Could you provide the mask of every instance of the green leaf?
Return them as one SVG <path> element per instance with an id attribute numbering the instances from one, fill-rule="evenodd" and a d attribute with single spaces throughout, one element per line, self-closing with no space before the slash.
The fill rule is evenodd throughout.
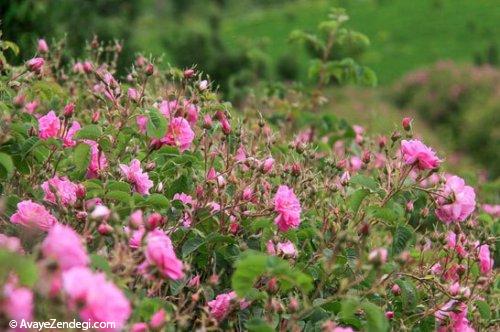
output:
<path id="1" fill-rule="evenodd" d="M 78 131 L 74 136 L 74 139 L 88 139 L 96 141 L 102 135 L 102 131 L 100 127 L 97 125 L 91 124 L 86 126 L 85 126 Z"/>
<path id="2" fill-rule="evenodd" d="M 25 256 L 9 251 L 1 249 L 0 252 L 0 283 L 4 283 L 7 278 L 11 272 L 15 272 L 18 277 L 21 284 L 29 287 L 33 286 L 38 278 L 38 272 L 37 267 L 33 259 L 29 256 Z"/>
<path id="3" fill-rule="evenodd" d="M 405 250 L 408 243 L 412 237 L 413 235 L 413 231 L 408 227 L 404 225 L 398 225 L 395 230 L 393 236 L 392 251 L 392 255 L 394 256 L 399 254 Z"/>
<path id="4" fill-rule="evenodd" d="M 368 177 L 360 174 L 358 174 L 350 178 L 350 183 L 357 184 L 358 184 L 364 187 L 373 191 L 377 191 L 379 189 L 379 185 L 378 184 L 372 177 Z"/>
<path id="5" fill-rule="evenodd" d="M 484 301 L 479 301 L 481 300 L 477 301 L 476 300 L 475 304 L 483 320 L 488 321 L 491 319 L 491 311 L 488 303 Z"/>
<path id="6" fill-rule="evenodd" d="M 109 181 L 107 185 L 107 190 L 112 191 L 120 191 L 129 193 L 131 191 L 131 187 L 129 183 L 121 181 Z"/>
<path id="7" fill-rule="evenodd" d="M 271 332 L 275 331 L 275 329 L 267 323 L 267 322 L 260 318 L 252 318 L 246 322 L 246 327 L 247 331 L 252 332 Z"/>
<path id="8" fill-rule="evenodd" d="M 109 275 L 112 273 L 111 267 L 109 265 L 108 260 L 104 257 L 100 255 L 96 254 L 92 254 L 90 255 L 91 265 L 94 269 L 102 271 Z"/>
<path id="9" fill-rule="evenodd" d="M 0 153 L 0 178 L 6 178 L 10 177 L 13 173 L 14 169 L 14 164 L 11 156 L 5 153 L 1 152 Z"/>
<path id="10" fill-rule="evenodd" d="M 400 287 L 401 291 L 401 298 L 403 305 L 404 310 L 414 310 L 418 302 L 418 292 L 415 286 L 411 281 L 402 279 L 399 279 L 394 282 Z"/>
<path id="11" fill-rule="evenodd" d="M 109 199 L 124 203 L 130 203 L 131 199 L 131 196 L 129 192 L 120 191 L 118 190 L 113 190 L 115 191 L 110 191 L 106 193 L 105 197 L 108 199 Z"/>
<path id="12" fill-rule="evenodd" d="M 362 202 L 365 198 L 371 192 L 367 189 L 358 189 L 352 194 L 348 203 L 349 209 L 354 212 L 357 213 L 358 210 Z"/>
<path id="13" fill-rule="evenodd" d="M 76 167 L 76 170 L 83 176 L 85 173 L 87 169 L 91 159 L 91 149 L 89 145 L 84 143 L 79 143 L 75 148 L 73 154 L 73 162 Z"/>
<path id="14" fill-rule="evenodd" d="M 249 299 L 262 298 L 265 294 L 260 293 L 253 287 L 258 278 L 263 275 L 274 277 L 278 279 L 281 290 L 286 291 L 294 287 L 305 292 L 309 292 L 313 287 L 312 278 L 309 276 L 293 268 L 284 260 L 275 256 L 268 256 L 260 252 L 252 250 L 247 250 L 240 256 L 235 265 L 235 271 L 232 278 L 232 284 L 233 288 L 240 297 Z"/>
<path id="15" fill-rule="evenodd" d="M 165 208 L 169 206 L 169 200 L 164 196 L 160 194 L 151 194 L 146 198 L 145 203 L 146 205 L 155 207 L 156 208 Z"/>
<path id="16" fill-rule="evenodd" d="M 182 247 L 182 256 L 185 257 L 196 250 L 202 245 L 204 244 L 204 240 L 201 236 L 195 235 L 187 240 Z"/>
<path id="17" fill-rule="evenodd" d="M 167 122 L 164 116 L 155 108 L 150 108 L 148 114 L 149 120 L 147 124 L 147 134 L 152 137 L 157 138 L 161 138 L 165 136 L 167 128 Z"/>
<path id="18" fill-rule="evenodd" d="M 368 332 L 384 332 L 389 330 L 389 325 L 387 319 L 384 314 L 381 308 L 370 302 L 365 302 L 361 304 L 364 311 L 367 323 L 364 329 Z"/>

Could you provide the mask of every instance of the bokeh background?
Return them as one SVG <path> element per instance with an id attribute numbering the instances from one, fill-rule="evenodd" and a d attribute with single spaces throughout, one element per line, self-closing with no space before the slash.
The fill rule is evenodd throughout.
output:
<path id="1" fill-rule="evenodd" d="M 172 65 L 186 68 L 194 65 L 208 74 L 220 87 L 221 93 L 235 104 L 241 103 L 255 85 L 265 81 L 271 84 L 296 84 L 306 88 L 313 84 L 308 75 L 308 65 L 315 51 L 289 41 L 292 30 L 313 31 L 333 6 L 345 8 L 350 16 L 349 27 L 363 33 L 370 39 L 334 49 L 337 58 L 350 57 L 374 70 L 378 79 L 377 87 L 341 86 L 334 82 L 326 89 L 330 101 L 323 107 L 353 123 L 361 123 L 371 132 L 390 132 L 397 128 L 403 116 L 414 116 L 417 131 L 430 144 L 447 155 L 448 161 L 460 172 L 489 179 L 493 189 L 498 186 L 500 171 L 500 2 L 496 0 L 354 0 L 346 1 L 280 0 L 16 0 L 1 0 L 0 5 L 1 29 L 5 38 L 20 45 L 21 54 L 17 62 L 35 55 L 37 38 L 44 37 L 51 45 L 62 40 L 75 58 L 81 57 L 87 43 L 96 35 L 103 41 L 120 40 L 123 44 L 119 75 L 126 75 L 126 69 L 138 53 L 155 58 L 158 66 Z"/>

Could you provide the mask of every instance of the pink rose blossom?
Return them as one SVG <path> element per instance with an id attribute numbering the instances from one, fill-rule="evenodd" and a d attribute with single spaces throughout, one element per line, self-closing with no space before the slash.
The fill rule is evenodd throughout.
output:
<path id="1" fill-rule="evenodd" d="M 3 312 L 10 320 L 14 320 L 20 323 L 22 320 L 31 321 L 33 317 L 34 303 L 34 299 L 33 292 L 29 289 L 25 287 L 19 287 L 17 284 L 17 280 L 12 278 L 4 285 L 1 296 L 2 300 L 0 302 L 0 312 Z"/>
<path id="2" fill-rule="evenodd" d="M 38 119 L 39 132 L 38 137 L 43 140 L 50 138 L 57 137 L 61 125 L 59 119 L 56 115 L 54 111 L 50 111 L 49 113 L 43 116 Z"/>
<path id="3" fill-rule="evenodd" d="M 29 114 L 33 114 L 35 112 L 39 105 L 39 102 L 36 100 L 29 102 L 25 105 L 25 112 Z"/>
<path id="4" fill-rule="evenodd" d="M 65 271 L 78 266 L 87 266 L 90 261 L 85 248 L 82 243 L 82 240 L 78 234 L 70 227 L 63 225 L 57 224 L 49 230 L 48 234 L 42 244 L 42 253 L 47 258 L 52 258 L 56 260 L 61 270 Z"/>
<path id="5" fill-rule="evenodd" d="M 277 253 L 282 255 L 286 257 L 290 257 L 295 258 L 297 255 L 297 251 L 294 245 L 291 241 L 287 241 L 285 242 L 281 242 L 276 245 L 276 249 Z"/>
<path id="6" fill-rule="evenodd" d="M 447 245 L 449 249 L 454 250 L 458 253 L 457 254 L 461 256 L 462 258 L 467 256 L 467 253 L 465 249 L 462 245 L 462 239 L 466 240 L 465 239 L 465 236 L 463 234 L 459 234 L 458 239 L 457 241 L 457 234 L 451 231 L 449 231 L 447 235 Z"/>
<path id="7" fill-rule="evenodd" d="M 133 88 L 129 88 L 127 91 L 127 94 L 130 100 L 138 102 L 140 96 L 137 90 Z"/>
<path id="8" fill-rule="evenodd" d="M 39 39 L 38 42 L 37 51 L 41 53 L 47 53 L 49 52 L 49 48 L 47 42 L 46 43 L 45 39 Z"/>
<path id="9" fill-rule="evenodd" d="M 165 323 L 166 315 L 166 313 L 164 309 L 161 309 L 152 315 L 152 316 L 150 320 L 150 326 L 154 329 L 158 329 L 162 327 Z"/>
<path id="10" fill-rule="evenodd" d="M 129 228 L 127 226 L 126 230 L 127 234 L 129 234 L 130 235 L 128 244 L 130 248 L 135 249 L 139 248 L 141 246 L 143 237 L 144 237 L 145 232 L 145 228 L 143 227 L 140 228 L 131 232 Z"/>
<path id="11" fill-rule="evenodd" d="M 115 328 L 106 329 L 102 331 L 120 331 L 124 326 L 131 313 L 131 307 L 129 302 L 120 289 L 111 282 L 107 281 L 104 273 L 93 273 L 90 269 L 83 267 L 75 267 L 63 273 L 63 288 L 69 299 L 71 308 L 78 308 L 80 317 L 83 321 L 98 322 L 115 322 Z"/>
<path id="12" fill-rule="evenodd" d="M 294 193 L 292 189 L 284 185 L 280 185 L 275 195 L 274 200 L 274 210 L 279 214 L 275 219 L 275 223 L 276 223 L 280 231 L 287 231 L 292 228 L 298 228 L 301 221 L 300 219 L 301 209 L 300 203 Z"/>
<path id="13" fill-rule="evenodd" d="M 63 143 L 64 147 L 72 147 L 76 145 L 76 141 L 73 140 L 74 135 L 78 132 L 81 128 L 80 124 L 76 121 L 73 121 L 71 126 L 68 130 L 66 134 L 63 138 Z"/>
<path id="14" fill-rule="evenodd" d="M 105 154 L 101 151 L 99 149 L 98 143 L 92 140 L 84 140 L 84 142 L 90 146 L 91 150 L 91 159 L 87 171 L 87 178 L 94 178 L 98 177 L 99 173 L 103 170 L 108 167 L 108 163 Z"/>
<path id="15" fill-rule="evenodd" d="M 42 68 L 45 63 L 45 61 L 43 58 L 39 57 L 35 58 L 33 58 L 27 61 L 26 64 L 27 67 L 29 71 L 37 73 L 41 73 L 40 72 Z"/>
<path id="16" fill-rule="evenodd" d="M 178 102 L 175 100 L 170 101 L 164 100 L 160 103 L 159 109 L 160 113 L 161 113 L 168 119 L 169 119 L 176 114 L 174 114 L 178 106 Z"/>
<path id="17" fill-rule="evenodd" d="M 466 185 L 464 180 L 457 176 L 449 176 L 447 179 L 437 198 L 438 207 L 436 210 L 436 214 L 439 219 L 447 224 L 451 222 L 460 222 L 465 220 L 474 211 L 476 202 L 474 189 L 471 187 Z"/>
<path id="18" fill-rule="evenodd" d="M 441 160 L 438 158 L 433 150 L 425 145 L 420 141 L 416 139 L 408 141 L 404 139 L 401 143 L 401 150 L 403 157 L 404 162 L 408 165 L 415 165 L 421 170 L 434 169 L 440 166 Z"/>
<path id="19" fill-rule="evenodd" d="M 500 218 L 500 204 L 495 205 L 491 204 L 484 204 L 480 207 L 482 207 L 483 211 L 495 218 Z"/>
<path id="20" fill-rule="evenodd" d="M 19 238 L 15 237 L 10 237 L 4 234 L 0 234 L 0 248 L 3 249 L 13 252 L 23 253 L 24 251 Z"/>
<path id="21" fill-rule="evenodd" d="M 55 176 L 47 181 L 43 182 L 41 186 L 44 192 L 44 200 L 51 203 L 55 204 L 60 203 L 65 206 L 74 205 L 77 200 L 78 185 L 72 182 L 66 177 L 61 177 Z"/>
<path id="22" fill-rule="evenodd" d="M 18 203 L 17 206 L 17 211 L 10 217 L 10 221 L 15 224 L 20 224 L 26 227 L 31 228 L 35 228 L 43 231 L 47 231 L 51 228 L 57 223 L 57 219 L 48 212 L 45 207 L 41 205 L 30 200 L 26 200 Z"/>
<path id="23" fill-rule="evenodd" d="M 178 280 L 183 278 L 184 274 L 182 270 L 183 268 L 183 263 L 176 256 L 170 239 L 163 231 L 156 229 L 148 234 L 146 241 L 147 245 L 145 253 L 146 259 L 146 263 L 151 266 L 154 266 L 158 269 L 162 276 L 167 277 L 173 280 Z"/>
<path id="24" fill-rule="evenodd" d="M 455 300 L 451 300 L 444 305 L 434 314 L 438 323 L 441 324 L 445 324 L 447 325 L 442 325 L 436 330 L 439 332 L 451 331 L 460 332 L 474 332 L 474 330 L 469 326 L 469 322 L 467 318 L 467 305 L 461 302 Z"/>
<path id="25" fill-rule="evenodd" d="M 153 182 L 149 178 L 148 174 L 142 171 L 140 165 L 140 161 L 136 159 L 133 159 L 130 164 L 130 167 L 124 164 L 120 164 L 119 167 L 122 174 L 126 179 L 126 180 L 134 185 L 134 189 L 141 195 L 149 195 L 149 191 L 152 186 L 153 188 Z"/>
<path id="26" fill-rule="evenodd" d="M 189 124 L 187 120 L 181 117 L 176 117 L 171 120 L 169 125 L 167 133 L 165 137 L 161 139 L 162 143 L 173 146 L 177 146 L 181 152 L 189 149 L 194 139 L 195 135 Z"/>
<path id="27" fill-rule="evenodd" d="M 219 294 L 214 300 L 207 302 L 210 310 L 210 314 L 219 322 L 224 320 L 230 311 L 230 306 L 232 300 L 236 299 L 236 294 L 234 291 L 227 293 Z"/>
<path id="28" fill-rule="evenodd" d="M 479 247 L 479 255 L 478 255 L 480 266 L 480 270 L 483 275 L 488 275 L 492 270 L 494 263 L 491 257 L 489 247 L 487 244 L 484 244 Z"/>

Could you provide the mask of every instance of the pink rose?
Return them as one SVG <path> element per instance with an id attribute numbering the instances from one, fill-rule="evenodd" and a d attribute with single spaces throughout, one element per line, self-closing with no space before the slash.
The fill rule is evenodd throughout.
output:
<path id="1" fill-rule="evenodd" d="M 99 175 L 100 171 L 101 171 L 108 167 L 107 159 L 103 152 L 99 150 L 98 143 L 92 140 L 84 140 L 84 142 L 90 146 L 91 150 L 91 159 L 87 171 L 87 178 L 95 178 Z"/>
<path id="2" fill-rule="evenodd" d="M 98 322 L 115 322 L 115 328 L 101 329 L 104 331 L 120 331 L 124 326 L 131 313 L 131 307 L 129 302 L 120 289 L 111 282 L 107 281 L 104 273 L 95 273 L 85 267 L 75 267 L 63 273 L 63 288 L 69 299 L 70 308 L 78 308 L 80 317 L 83 321 Z"/>
<path id="3" fill-rule="evenodd" d="M 174 117 L 170 122 L 167 133 L 165 137 L 161 139 L 162 143 L 173 146 L 177 146 L 181 152 L 189 149 L 194 139 L 195 135 L 189 124 L 187 120 L 181 117 Z"/>
<path id="4" fill-rule="evenodd" d="M 28 70 L 33 72 L 38 73 L 40 72 L 42 68 L 45 63 L 45 61 L 43 58 L 39 57 L 35 58 L 33 58 L 27 61 L 26 64 Z"/>
<path id="5" fill-rule="evenodd" d="M 16 237 L 10 237 L 4 234 L 0 234 L 0 248 L 8 250 L 8 251 L 22 253 L 24 252 L 20 239 Z"/>
<path id="6" fill-rule="evenodd" d="M 208 302 L 210 313 L 218 322 L 223 321 L 227 315 L 230 311 L 230 306 L 232 300 L 236 299 L 236 294 L 234 291 L 227 293 L 220 294 L 213 300 Z"/>
<path id="7" fill-rule="evenodd" d="M 484 244 L 479 247 L 479 253 L 478 257 L 480 265 L 480 270 L 483 275 L 488 275 L 492 270 L 494 263 L 491 257 L 489 247 L 487 244 Z"/>
<path id="8" fill-rule="evenodd" d="M 61 177 L 55 176 L 47 181 L 43 182 L 41 186 L 44 192 L 44 200 L 51 203 L 55 204 L 60 203 L 65 206 L 74 205 L 77 200 L 78 185 L 72 182 L 66 177 Z"/>
<path id="9" fill-rule="evenodd" d="M 464 180 L 457 176 L 449 176 L 447 179 L 437 198 L 438 207 L 436 210 L 436 214 L 439 219 L 447 224 L 451 222 L 460 222 L 465 220 L 474 211 L 476 202 L 474 189 L 471 187 L 466 185 Z"/>
<path id="10" fill-rule="evenodd" d="M 73 121 L 71 126 L 68 130 L 66 134 L 63 138 L 63 143 L 64 147 L 72 147 L 76 145 L 76 141 L 73 140 L 74 135 L 78 132 L 81 128 L 80 124 L 76 121 Z"/>
<path id="11" fill-rule="evenodd" d="M 17 206 L 17 211 L 10 217 L 10 221 L 15 224 L 20 224 L 26 227 L 38 229 L 43 231 L 47 231 L 51 228 L 57 223 L 57 219 L 48 212 L 45 207 L 41 205 L 30 200 L 26 200 L 18 203 Z"/>
<path id="12" fill-rule="evenodd" d="M 163 231 L 156 229 L 148 234 L 146 241 L 147 244 L 145 253 L 147 265 L 156 267 L 162 276 L 175 280 L 183 278 L 184 274 L 182 270 L 183 268 L 183 263 L 176 256 L 170 239 Z"/>
<path id="13" fill-rule="evenodd" d="M 42 252 L 45 257 L 55 259 L 58 263 L 61 270 L 65 271 L 77 266 L 87 266 L 90 261 L 85 248 L 82 243 L 82 240 L 78 234 L 71 228 L 64 225 L 57 224 L 50 229 L 47 236 L 42 244 Z"/>
<path id="14" fill-rule="evenodd" d="M 295 258 L 297 255 L 297 251 L 294 245 L 291 241 L 287 241 L 285 242 L 281 242 L 277 244 L 276 249 L 277 253 L 282 255 L 286 257 L 290 257 Z"/>
<path id="15" fill-rule="evenodd" d="M 0 303 L 0 311 L 4 313 L 9 319 L 19 322 L 22 320 L 31 321 L 33 317 L 33 311 L 34 307 L 33 298 L 33 294 L 31 290 L 25 287 L 17 287 L 17 282 L 15 279 L 7 282 L 3 288 L 3 294 L 1 294 L 2 300 Z"/>
<path id="16" fill-rule="evenodd" d="M 420 170 L 433 169 L 437 168 L 440 165 L 441 161 L 436 155 L 434 151 L 430 148 L 425 145 L 420 141 L 416 139 L 408 141 L 404 139 L 401 143 L 401 150 L 403 157 L 404 162 L 408 165 L 416 165 Z"/>
<path id="17" fill-rule="evenodd" d="M 292 228 L 298 228 L 301 221 L 300 219 L 301 209 L 300 203 L 294 193 L 292 189 L 284 185 L 280 185 L 275 195 L 274 200 L 274 210 L 279 214 L 275 219 L 275 223 L 276 223 L 280 231 L 286 231 Z"/>
<path id="18" fill-rule="evenodd" d="M 55 111 L 51 111 L 44 116 L 43 116 L 38 119 L 39 131 L 39 135 L 38 133 L 39 138 L 43 140 L 54 137 L 57 137 L 61 125 L 59 119 L 54 112 Z"/>
<path id="19" fill-rule="evenodd" d="M 147 173 L 143 172 L 140 166 L 140 161 L 136 159 L 133 159 L 130 164 L 130 167 L 124 164 L 120 164 L 119 167 L 122 174 L 126 179 L 126 180 L 134 185 L 134 189 L 141 195 L 149 195 L 149 191 L 152 186 L 153 188 L 153 182 L 149 178 Z"/>

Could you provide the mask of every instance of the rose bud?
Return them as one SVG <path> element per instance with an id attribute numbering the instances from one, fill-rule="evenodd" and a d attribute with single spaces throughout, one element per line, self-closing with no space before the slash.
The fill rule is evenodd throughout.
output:
<path id="1" fill-rule="evenodd" d="M 184 76 L 184 78 L 188 79 L 193 77 L 195 73 L 196 72 L 192 69 L 186 69 L 183 74 Z"/>
<path id="2" fill-rule="evenodd" d="M 291 298 L 288 306 L 288 310 L 293 313 L 298 311 L 298 310 L 300 306 L 298 300 L 295 298 Z"/>
<path id="3" fill-rule="evenodd" d="M 146 227 L 150 230 L 152 230 L 156 228 L 162 224 L 163 222 L 163 217 L 158 213 L 153 213 L 147 218 L 146 223 Z"/>
<path id="4" fill-rule="evenodd" d="M 161 309 L 154 314 L 153 314 L 151 318 L 150 323 L 151 328 L 155 329 L 160 329 L 165 323 L 166 314 L 164 310 L 165 309 Z"/>
<path id="5" fill-rule="evenodd" d="M 26 98 L 24 94 L 19 94 L 15 96 L 13 102 L 16 107 L 20 107 L 24 106 Z"/>
<path id="6" fill-rule="evenodd" d="M 394 312 L 392 311 L 387 311 L 385 314 L 386 318 L 389 319 L 393 319 L 394 315 Z"/>
<path id="7" fill-rule="evenodd" d="M 98 123 L 98 122 L 100 118 L 100 112 L 96 111 L 92 114 L 92 117 L 91 122 L 95 124 Z"/>
<path id="8" fill-rule="evenodd" d="M 195 275 L 197 276 L 192 277 L 189 281 L 187 285 L 188 287 L 193 288 L 197 288 L 201 285 L 200 278 L 201 280 L 200 275 Z"/>
<path id="9" fill-rule="evenodd" d="M 39 39 L 38 41 L 38 45 L 37 49 L 39 53 L 47 53 L 49 52 L 49 48 L 45 40 L 43 39 Z"/>
<path id="10" fill-rule="evenodd" d="M 219 276 L 216 274 L 212 274 L 209 278 L 208 282 L 210 282 L 208 283 L 214 286 L 218 284 L 219 282 Z"/>
<path id="11" fill-rule="evenodd" d="M 413 119 L 409 117 L 405 117 L 405 119 L 404 117 L 402 121 L 402 125 L 404 129 L 404 130 L 409 131 L 411 130 L 411 124 L 413 120 Z"/>
<path id="12" fill-rule="evenodd" d="M 385 147 L 387 143 L 387 137 L 385 136 L 380 136 L 378 139 L 378 144 L 381 149 Z"/>
<path id="13" fill-rule="evenodd" d="M 398 141 L 401 137 L 401 133 L 397 132 L 399 131 L 394 131 L 392 135 L 391 136 L 391 140 L 394 142 Z"/>
<path id="14" fill-rule="evenodd" d="M 406 211 L 409 212 L 413 211 L 414 209 L 414 205 L 413 200 L 412 202 L 411 200 L 407 202 L 406 205 Z"/>
<path id="15" fill-rule="evenodd" d="M 145 71 L 146 75 L 150 76 L 154 74 L 154 67 L 150 62 L 146 67 Z"/>
<path id="16" fill-rule="evenodd" d="M 113 229 L 109 224 L 105 223 L 101 223 L 98 227 L 98 232 L 102 235 L 108 235 L 112 233 Z"/>
<path id="17" fill-rule="evenodd" d="M 401 294 L 401 290 L 399 285 L 395 284 L 394 284 L 391 289 L 391 292 L 395 295 L 399 295 Z"/>
<path id="18" fill-rule="evenodd" d="M 139 56 L 137 57 L 135 62 L 136 66 L 141 67 L 142 67 L 146 64 L 146 60 L 143 56 Z"/>
<path id="19" fill-rule="evenodd" d="M 207 129 L 211 129 L 213 125 L 212 117 L 210 115 L 206 114 L 204 117 L 203 128 Z"/>
<path id="20" fill-rule="evenodd" d="M 273 294 L 277 292 L 278 290 L 278 283 L 276 278 L 274 277 L 272 278 L 270 278 L 267 284 L 267 289 L 269 293 Z"/>
<path id="21" fill-rule="evenodd" d="M 129 99 L 136 102 L 139 100 L 139 94 L 136 89 L 132 88 L 129 88 L 127 92 Z"/>
<path id="22" fill-rule="evenodd" d="M 76 194 L 77 198 L 82 199 L 85 197 L 86 193 L 86 189 L 84 185 L 82 184 L 77 184 Z"/>
<path id="23" fill-rule="evenodd" d="M 63 115 L 66 117 L 71 117 L 73 115 L 75 107 L 75 104 L 73 103 L 68 103 L 64 108 Z"/>
<path id="24" fill-rule="evenodd" d="M 93 66 L 91 62 L 89 61 L 85 61 L 83 64 L 83 68 L 84 72 L 88 74 L 92 72 L 93 68 Z"/>
<path id="25" fill-rule="evenodd" d="M 45 61 L 43 58 L 39 57 L 37 58 L 33 58 L 27 61 L 26 64 L 27 67 L 29 71 L 37 73 L 39 73 L 45 62 Z"/>
<path id="26" fill-rule="evenodd" d="M 199 89 L 202 91 L 206 90 L 208 86 L 208 81 L 206 80 L 202 80 L 199 84 Z"/>
<path id="27" fill-rule="evenodd" d="M 266 174 L 272 171 L 275 160 L 271 157 L 268 158 L 263 161 L 262 166 L 262 172 Z"/>
<path id="28" fill-rule="evenodd" d="M 371 155 L 370 151 L 366 150 L 363 152 L 362 159 L 362 160 L 364 164 L 368 164 L 369 163 L 371 159 Z"/>

